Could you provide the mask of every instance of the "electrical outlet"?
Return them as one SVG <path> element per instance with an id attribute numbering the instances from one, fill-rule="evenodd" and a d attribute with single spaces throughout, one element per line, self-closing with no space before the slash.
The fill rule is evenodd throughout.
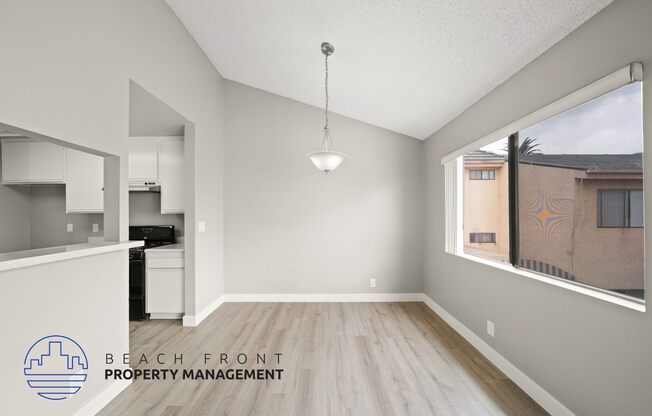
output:
<path id="1" fill-rule="evenodd" d="M 493 321 L 487 320 L 487 332 L 491 337 L 495 337 L 495 325 Z"/>
<path id="2" fill-rule="evenodd" d="M 371 278 L 369 282 L 371 288 L 375 288 L 376 286 L 376 280 L 375 278 Z"/>
<path id="3" fill-rule="evenodd" d="M 72 233 L 73 231 L 73 225 L 72 223 L 68 223 L 67 226 L 67 231 L 68 233 Z"/>
<path id="4" fill-rule="evenodd" d="M 205 221 L 199 221 L 198 224 L 198 232 L 200 233 L 205 232 L 206 228 L 206 224 Z"/>
<path id="5" fill-rule="evenodd" d="M 99 224 L 92 224 L 92 231 L 95 233 L 99 232 Z"/>

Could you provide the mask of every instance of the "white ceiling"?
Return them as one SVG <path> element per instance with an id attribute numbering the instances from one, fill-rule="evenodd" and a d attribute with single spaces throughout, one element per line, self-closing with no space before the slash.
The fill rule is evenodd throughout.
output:
<path id="1" fill-rule="evenodd" d="M 321 41 L 328 41 L 335 46 L 335 54 L 329 59 L 331 108 L 335 112 L 420 139 L 425 139 L 611 2 L 611 0 L 275 0 L 166 0 L 224 78 L 317 106 L 323 106 L 323 56 L 320 51 Z"/>

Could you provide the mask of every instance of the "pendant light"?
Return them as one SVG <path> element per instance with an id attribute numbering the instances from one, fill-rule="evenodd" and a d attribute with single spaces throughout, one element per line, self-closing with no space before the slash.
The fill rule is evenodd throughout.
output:
<path id="1" fill-rule="evenodd" d="M 325 42 L 321 44 L 321 50 L 325 57 L 325 124 L 321 150 L 309 153 L 307 156 L 317 168 L 321 170 L 327 174 L 339 167 L 341 163 L 345 161 L 347 157 L 345 153 L 336 152 L 331 150 L 332 146 L 332 140 L 330 134 L 330 129 L 328 123 L 328 106 L 329 102 L 328 87 L 328 57 L 333 54 L 334 48 L 330 43 Z"/>

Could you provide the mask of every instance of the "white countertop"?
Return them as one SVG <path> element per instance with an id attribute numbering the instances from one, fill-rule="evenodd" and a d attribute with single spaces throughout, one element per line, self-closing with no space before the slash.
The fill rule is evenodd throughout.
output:
<path id="1" fill-rule="evenodd" d="M 184 247 L 184 243 L 178 243 L 176 244 L 166 245 L 158 247 L 153 248 L 149 248 L 144 251 L 147 253 L 151 252 L 162 253 L 183 253 L 185 249 Z"/>
<path id="2" fill-rule="evenodd" d="M 0 253 L 0 272 L 25 267 L 86 256 L 122 250 L 126 250 L 133 247 L 139 247 L 144 245 L 144 241 L 128 241 L 120 242 L 100 241 L 102 242 L 86 243 L 44 248 L 3 253 Z"/>

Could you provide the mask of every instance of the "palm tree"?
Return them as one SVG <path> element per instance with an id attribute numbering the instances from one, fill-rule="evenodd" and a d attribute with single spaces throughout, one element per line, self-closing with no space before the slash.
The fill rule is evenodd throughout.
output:
<path id="1" fill-rule="evenodd" d="M 535 154 L 539 154 L 542 152 L 538 148 L 540 145 L 535 138 L 526 137 L 519 146 L 519 156 L 531 155 Z M 507 153 L 509 151 L 509 147 L 507 144 L 504 149 Z"/>

